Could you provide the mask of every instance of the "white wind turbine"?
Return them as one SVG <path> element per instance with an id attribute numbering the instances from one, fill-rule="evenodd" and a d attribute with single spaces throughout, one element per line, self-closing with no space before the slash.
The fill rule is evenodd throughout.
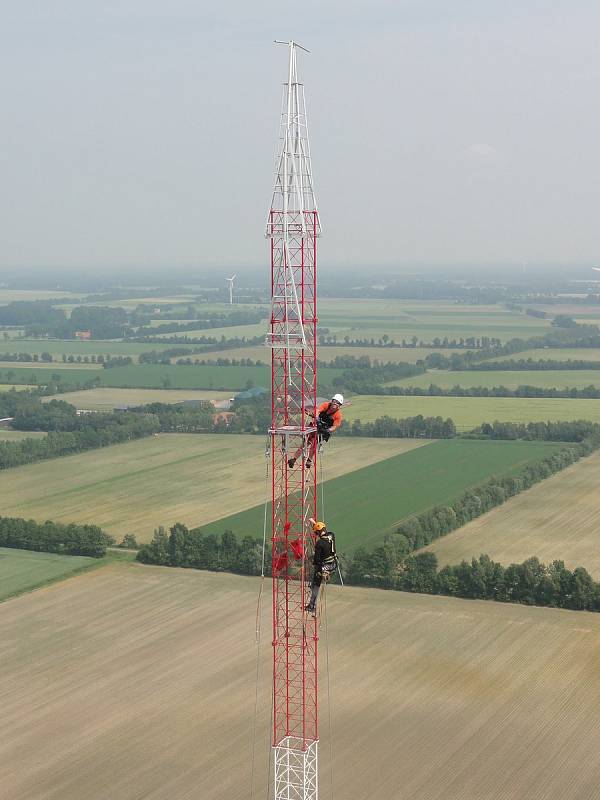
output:
<path id="1" fill-rule="evenodd" d="M 231 277 L 226 279 L 229 285 L 229 303 L 233 305 L 233 284 L 235 277 L 236 279 L 236 274 L 235 274 Z"/>

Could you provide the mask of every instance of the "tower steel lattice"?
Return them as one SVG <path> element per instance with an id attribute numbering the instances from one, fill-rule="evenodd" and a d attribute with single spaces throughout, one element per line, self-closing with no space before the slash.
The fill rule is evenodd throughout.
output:
<path id="1" fill-rule="evenodd" d="M 318 800 L 318 628 L 316 619 L 304 611 L 309 599 L 313 542 L 308 519 L 317 516 L 316 461 L 315 411 L 317 388 L 317 290 L 316 286 L 317 238 L 322 232 L 313 187 L 308 131 L 303 84 L 298 82 L 297 59 L 298 44 L 290 40 L 288 74 L 284 87 L 275 185 L 266 230 L 271 250 L 271 315 L 267 343 L 272 349 L 272 413 L 270 433 L 272 468 L 273 731 L 274 800 Z M 293 469 L 287 462 L 300 451 Z M 312 468 L 306 464 L 309 457 L 313 460 Z"/>

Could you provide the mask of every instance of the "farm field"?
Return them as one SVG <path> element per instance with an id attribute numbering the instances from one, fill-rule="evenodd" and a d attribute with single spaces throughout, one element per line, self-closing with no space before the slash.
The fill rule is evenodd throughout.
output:
<path id="1" fill-rule="evenodd" d="M 84 383 L 90 380 L 97 380 L 100 385 L 127 388 L 209 389 L 239 391 L 245 389 L 248 381 L 252 381 L 253 385 L 266 387 L 270 386 L 270 367 L 254 367 L 190 366 L 151 364 L 108 368 L 84 369 L 62 369 L 58 364 L 51 370 L 34 367 L 23 367 L 13 364 L 11 367 L 13 379 L 19 383 L 28 382 L 42 384 L 49 381 L 52 375 L 59 375 L 64 386 L 70 383 Z M 342 370 L 323 367 L 319 372 L 320 378 L 328 384 Z M 8 369 L 0 373 L 4 381 L 9 380 Z"/>
<path id="2" fill-rule="evenodd" d="M 2 343 L 4 347 L 8 346 L 7 341 L 23 336 L 25 330 L 14 327 L 0 327 L 0 335 L 2 339 Z"/>
<path id="3" fill-rule="evenodd" d="M 11 430 L 0 428 L 0 441 L 17 441 L 28 438 L 42 438 L 46 436 L 46 432 L 40 431 L 25 431 Z"/>
<path id="4" fill-rule="evenodd" d="M 205 800 L 247 800 L 250 791 L 257 654 L 254 636 L 259 579 L 127 564 L 108 566 L 3 603 L 0 624 L 4 663 L 1 675 L 0 762 L 5 796 L 12 799 L 107 800 L 198 798 Z M 337 797 L 353 800 L 396 798 L 400 786 L 404 800 L 483 800 L 531 797 L 546 800 L 593 800 L 597 786 L 597 753 L 600 746 L 597 705 L 600 688 L 600 615 L 391 592 L 329 587 L 327 633 L 330 669 L 325 671 L 325 635 L 321 633 L 321 795 L 330 797 L 332 775 Z M 258 718 L 255 763 L 255 797 L 267 797 L 269 692 L 271 660 L 269 602 L 262 602 L 262 636 L 258 662 Z"/>
<path id="5" fill-rule="evenodd" d="M 157 402 L 166 403 L 175 403 L 187 400 L 204 400 L 215 402 L 230 398 L 231 394 L 229 391 L 155 389 L 125 389 L 100 387 L 94 389 L 75 392 L 62 393 L 59 399 L 72 404 L 78 408 L 97 411 L 110 411 L 119 406 L 134 406 Z M 48 402 L 56 397 L 42 398 L 42 402 Z"/>
<path id="6" fill-rule="evenodd" d="M 154 529 L 160 525 L 167 527 L 179 521 L 190 526 L 197 526 L 265 501 L 265 472 L 264 437 L 229 434 L 162 434 L 146 439 L 16 468 L 0 472 L 0 494 L 3 515 L 45 520 L 98 524 L 119 541 L 127 533 L 134 533 L 140 542 L 151 540 Z M 327 462 L 327 475 L 332 478 L 408 450 L 428 444 L 425 440 L 406 440 L 361 439 L 339 441 Z M 262 536 L 262 516 L 259 528 L 253 534 Z"/>
<path id="7" fill-rule="evenodd" d="M 52 366 L 63 366 L 62 355 L 92 355 L 137 356 L 141 353 L 153 350 L 161 351 L 173 345 L 168 344 L 132 342 L 108 340 L 67 340 L 45 339 L 19 339 L 10 345 L 10 351 L 26 352 L 31 354 L 49 352 L 58 362 Z"/>
<path id="8" fill-rule="evenodd" d="M 425 341 L 431 341 L 435 338 L 495 337 L 504 341 L 518 336 L 525 338 L 545 332 L 550 325 L 550 321 L 512 312 L 498 305 L 487 306 L 459 304 L 393 300 L 373 300 L 369 299 L 351 300 L 324 299 L 319 304 L 319 326 L 328 328 L 340 338 L 347 334 L 353 338 L 373 337 L 377 339 L 385 334 L 396 341 L 409 340 L 413 335 Z"/>
<path id="9" fill-rule="evenodd" d="M 488 360 L 500 364 L 504 361 L 511 359 L 520 360 L 534 359 L 532 360 L 549 359 L 562 361 L 571 360 L 600 361 L 600 348 L 538 348 L 516 353 L 511 356 L 501 356 L 494 358 Z"/>
<path id="10" fill-rule="evenodd" d="M 587 305 L 579 303 L 574 303 L 567 300 L 563 303 L 555 304 L 535 304 L 534 308 L 538 310 L 544 311 L 551 316 L 564 315 L 571 317 L 578 320 L 585 318 L 600 320 L 600 307 L 596 304 L 591 304 Z"/>
<path id="11" fill-rule="evenodd" d="M 338 357 L 357 357 L 368 356 L 372 361 L 377 360 L 383 363 L 390 362 L 397 363 L 401 362 L 413 363 L 424 358 L 431 353 L 438 352 L 449 355 L 455 352 L 466 352 L 465 348 L 446 348 L 437 350 L 430 348 L 373 347 L 347 346 L 319 346 L 318 355 L 320 361 L 329 362 Z M 258 345 L 208 352 L 204 356 L 200 354 L 193 355 L 192 358 L 205 358 L 209 359 L 225 358 L 234 359 L 249 358 L 255 360 L 259 359 L 265 363 L 270 364 L 271 354 L 271 349 L 264 346 Z M 178 357 L 171 360 L 176 361 Z"/>
<path id="12" fill-rule="evenodd" d="M 252 338 L 258 336 L 265 336 L 267 329 L 267 323 L 266 319 L 262 322 L 248 325 L 228 326 L 216 328 L 199 328 L 195 330 L 184 331 L 165 333 L 156 332 L 156 337 L 167 340 L 170 336 L 194 338 L 205 336 L 215 337 L 218 341 L 221 337 L 230 338 L 242 338 L 240 337 Z M 155 344 L 145 344 L 147 350 L 152 350 Z M 179 343 L 175 346 L 186 346 L 183 344 Z"/>
<path id="13" fill-rule="evenodd" d="M 541 459 L 560 449 L 561 444 L 542 442 L 521 442 L 465 440 L 436 441 L 426 447 L 395 456 L 326 482 L 324 486 L 324 502 L 327 518 L 337 534 L 337 550 L 345 554 L 360 546 L 371 547 L 380 543 L 385 535 L 394 531 L 402 519 L 437 505 L 444 505 L 459 497 L 467 489 L 483 482 L 492 475 L 512 474 L 527 464 Z M 257 530 L 262 532 L 264 503 L 242 512 L 224 517 L 204 527 L 205 532 L 216 533 L 231 529 L 237 536 L 256 535 Z M 325 475 L 327 479 L 329 454 L 325 458 Z"/>
<path id="14" fill-rule="evenodd" d="M 77 298 L 81 295 L 72 292 L 64 291 L 26 290 L 7 289 L 3 288 L 0 291 L 0 305 L 7 305 L 12 302 L 21 301 L 31 301 L 56 299 L 57 301 Z"/>
<path id="15" fill-rule="evenodd" d="M 596 452 L 516 497 L 460 529 L 446 536 L 427 548 L 436 553 L 440 566 L 459 563 L 463 560 L 486 553 L 493 559 L 504 564 L 520 563 L 531 556 L 538 556 L 545 564 L 556 559 L 563 560 L 568 568 L 585 567 L 596 580 L 600 579 L 600 455 Z"/>
<path id="16" fill-rule="evenodd" d="M 502 421 L 506 422 L 555 421 L 563 421 L 583 419 L 600 423 L 600 403 L 596 400 L 573 400 L 566 398 L 471 398 L 449 397 L 399 397 L 359 395 L 351 398 L 351 403 L 344 406 L 344 418 L 350 422 L 355 419 L 360 419 L 364 422 L 371 421 L 384 415 L 401 418 L 417 415 L 451 417 L 460 430 L 469 430 L 484 422 Z"/>
<path id="17" fill-rule="evenodd" d="M 519 386 L 526 385 L 544 388 L 554 388 L 558 389 L 573 388 L 583 388 L 591 385 L 600 386 L 600 369 L 598 370 L 555 370 L 471 371 L 458 371 L 430 370 L 424 374 L 394 381 L 385 385 L 427 387 L 432 384 L 449 389 L 456 385 L 464 388 L 479 387 L 493 388 L 501 386 L 510 389 L 515 389 Z"/>
<path id="18" fill-rule="evenodd" d="M 66 577 L 83 568 L 91 566 L 97 563 L 97 559 L 79 556 L 66 556 L 0 547 L 0 601 L 20 592 L 26 591 L 43 583 Z"/>
<path id="19" fill-rule="evenodd" d="M 9 370 L 13 368 L 25 369 L 29 368 L 34 369 L 51 370 L 55 371 L 60 370 L 86 370 L 97 371 L 104 368 L 96 364 L 76 363 L 50 362 L 26 362 L 4 361 L 0 361 L 0 370 Z"/>

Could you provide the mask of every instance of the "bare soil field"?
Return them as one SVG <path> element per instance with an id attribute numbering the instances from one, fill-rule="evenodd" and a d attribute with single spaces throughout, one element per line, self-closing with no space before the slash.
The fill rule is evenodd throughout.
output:
<path id="1" fill-rule="evenodd" d="M 537 556 L 545 563 L 557 559 L 563 560 L 568 568 L 584 566 L 596 580 L 600 580 L 600 453 L 595 453 L 510 500 L 503 505 L 439 540 L 427 548 L 436 553 L 440 566 L 459 563 L 463 560 L 486 553 L 493 559 L 504 564 L 519 563 L 532 556 Z"/>
<path id="2" fill-rule="evenodd" d="M 160 389 L 134 389 L 102 387 L 74 392 L 62 393 L 59 398 L 81 409 L 100 411 L 109 411 L 118 406 L 136 406 L 155 402 L 168 403 L 175 403 L 187 400 L 205 400 L 215 402 L 232 397 L 232 393 L 228 391 Z M 57 398 L 50 397 L 42 399 L 43 403 Z"/>
<path id="3" fill-rule="evenodd" d="M 134 533 L 140 542 L 149 541 L 158 525 L 170 526 L 178 521 L 191 526 L 199 526 L 265 501 L 265 474 L 264 437 L 227 434 L 163 434 L 153 437 L 62 458 L 0 471 L 0 493 L 3 515 L 64 522 L 98 524 L 119 540 L 127 533 Z M 339 439 L 328 451 L 327 478 L 333 478 L 384 459 L 430 443 L 423 439 Z M 262 537 L 262 523 L 255 535 Z"/>
<path id="4" fill-rule="evenodd" d="M 136 565 L 112 565 L 5 602 L 0 616 L 1 668 L 0 762 L 3 795 L 11 800 L 193 800 L 247 800 L 250 796 L 257 653 L 254 634 L 259 579 Z M 320 777 L 322 797 L 329 797 L 332 774 L 336 797 L 358 800 L 594 800 L 598 793 L 600 615 L 406 594 L 334 587 L 328 590 L 328 624 L 321 627 L 321 718 Z M 255 797 L 267 798 L 270 657 L 269 602 L 262 606 L 262 642 L 259 650 L 259 705 L 254 774 Z"/>

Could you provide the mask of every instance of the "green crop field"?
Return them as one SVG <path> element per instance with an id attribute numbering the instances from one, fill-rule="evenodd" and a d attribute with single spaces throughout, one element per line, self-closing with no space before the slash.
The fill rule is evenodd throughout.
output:
<path id="1" fill-rule="evenodd" d="M 378 417 L 386 415 L 397 418 L 411 417 L 417 415 L 452 418 L 459 429 L 468 430 L 484 422 L 502 421 L 506 422 L 561 421 L 583 419 L 600 423 L 600 402 L 596 400 L 582 400 L 538 398 L 478 398 L 442 397 L 398 397 L 361 395 L 352 397 L 350 402 L 344 406 L 344 417 L 348 422 L 358 418 L 364 422 L 373 421 Z"/>
<path id="2" fill-rule="evenodd" d="M 499 369 L 503 361 L 512 360 L 530 359 L 535 360 L 548 359 L 561 361 L 572 360 L 595 361 L 600 361 L 600 348 L 538 348 L 516 353 L 510 356 L 501 356 L 488 360 L 499 364 Z"/>
<path id="3" fill-rule="evenodd" d="M 596 580 L 600 580 L 600 550 L 598 546 L 599 518 L 600 453 L 596 452 L 505 503 L 437 541 L 426 549 L 436 552 L 440 566 L 459 563 L 485 553 L 504 564 L 519 563 L 532 556 L 537 556 L 546 564 L 556 559 L 563 560 L 569 569 L 584 566 Z"/>
<path id="4" fill-rule="evenodd" d="M 9 548 L 0 548 L 0 600 L 31 589 L 54 580 L 65 577 L 93 564 L 97 563 L 97 559 L 78 556 L 64 556 L 55 554 L 34 552 Z"/>
<path id="5" fill-rule="evenodd" d="M 466 440 L 441 440 L 423 448 L 399 455 L 325 482 L 324 487 L 324 500 L 327 522 L 336 533 L 338 550 L 344 553 L 364 544 L 368 548 L 380 542 L 385 534 L 392 533 L 402 519 L 436 505 L 449 503 L 470 487 L 485 481 L 489 476 L 512 473 L 527 464 L 544 458 L 563 446 L 555 443 Z M 251 509 L 217 520 L 204 528 L 206 532 L 219 533 L 231 529 L 237 536 L 254 535 L 262 531 L 264 509 L 262 504 Z"/>
<path id="6" fill-rule="evenodd" d="M 270 374 L 270 367 L 185 366 L 152 364 L 136 365 L 106 369 L 62 369 L 57 365 L 50 370 L 44 368 L 20 366 L 13 364 L 10 370 L 0 370 L 0 377 L 7 382 L 10 376 L 16 382 L 46 384 L 52 375 L 59 375 L 62 384 L 81 383 L 95 379 L 103 386 L 141 388 L 207 389 L 239 391 L 245 389 L 249 380 L 256 386 L 268 387 L 271 381 Z M 322 368 L 319 372 L 320 379 L 327 383 L 342 371 L 338 369 Z"/>
<path id="7" fill-rule="evenodd" d="M 170 526 L 179 521 L 191 526 L 197 526 L 252 506 L 265 499 L 265 437 L 228 434 L 162 434 L 141 440 L 57 459 L 0 471 L 0 496 L 2 500 L 2 514 L 44 520 L 97 524 L 119 540 L 127 533 L 134 533 L 140 541 L 149 541 L 158 525 Z M 425 439 L 340 439 L 326 456 L 326 476 L 334 477 L 408 450 L 430 445 Z"/>
<path id="8" fill-rule="evenodd" d="M 202 329 L 165 333 L 161 334 L 157 332 L 156 337 L 167 340 L 170 337 L 186 337 L 193 338 L 205 336 L 214 337 L 217 339 L 226 338 L 242 338 L 240 337 L 252 338 L 258 336 L 265 336 L 267 329 L 267 320 L 254 324 Z M 153 349 L 155 345 L 146 345 L 146 349 Z M 179 344 L 175 346 L 184 346 Z"/>
<path id="9" fill-rule="evenodd" d="M 186 400 L 205 400 L 211 402 L 218 402 L 232 397 L 230 391 L 192 390 L 160 389 L 135 389 L 103 387 L 93 389 L 62 393 L 59 398 L 81 409 L 100 411 L 110 411 L 119 406 L 134 406 L 157 402 L 166 403 L 176 403 Z M 42 402 L 48 402 L 56 397 L 42 398 Z"/>
<path id="10" fill-rule="evenodd" d="M 12 302 L 21 301 L 26 301 L 47 300 L 56 299 L 57 301 L 74 298 L 78 298 L 80 295 L 71 292 L 61 291 L 27 290 L 20 290 L 6 289 L 2 288 L 0 291 L 0 304 L 6 305 Z"/>
<path id="11" fill-rule="evenodd" d="M 77 363 L 47 362 L 26 362 L 0 361 L 0 370 L 7 371 L 15 367 L 21 369 L 25 369 L 29 368 L 47 370 L 88 370 L 95 371 L 104 368 L 95 364 Z"/>
<path id="12" fill-rule="evenodd" d="M 379 338 L 385 334 L 398 342 L 416 335 L 419 339 L 430 341 L 437 337 L 461 338 L 487 336 L 499 338 L 503 341 L 519 336 L 524 338 L 546 332 L 551 320 L 545 320 L 510 311 L 500 306 L 472 306 L 461 304 L 392 300 L 345 300 L 325 299 L 319 305 L 319 326 L 327 328 L 341 340 L 346 334 L 352 338 Z"/>
<path id="13" fill-rule="evenodd" d="M 61 359 L 62 355 L 90 355 L 136 356 L 141 353 L 153 350 L 161 351 L 173 346 L 169 344 L 130 342 L 109 340 L 67 340 L 45 339 L 20 339 L 10 344 L 9 350 L 34 354 L 40 354 L 47 351 L 59 362 L 55 366 L 63 365 Z"/>
<path id="14" fill-rule="evenodd" d="M 591 385 L 600 386 L 600 369 L 598 370 L 522 370 L 504 371 L 500 370 L 488 371 L 458 371 L 430 370 L 424 374 L 391 382 L 387 385 L 393 386 L 420 387 L 426 388 L 431 384 L 448 389 L 457 385 L 463 388 L 480 387 L 492 388 L 501 386 L 513 390 L 522 385 L 549 388 L 563 389 L 568 388 L 583 388 Z"/>

